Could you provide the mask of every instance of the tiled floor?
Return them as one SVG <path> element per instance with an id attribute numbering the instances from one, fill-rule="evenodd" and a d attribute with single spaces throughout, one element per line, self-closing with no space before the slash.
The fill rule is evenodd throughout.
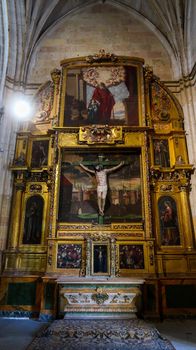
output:
<path id="1" fill-rule="evenodd" d="M 37 332 L 47 325 L 47 323 L 37 321 L 20 319 L 6 319 L 0 318 L 0 350 L 25 350 L 31 342 L 35 336 Z M 162 335 L 169 339 L 177 350 L 196 350 L 196 320 L 165 320 L 162 322 L 148 322 L 154 324 Z"/>
<path id="2" fill-rule="evenodd" d="M 31 342 L 39 330 L 47 324 L 42 322 L 37 321 L 20 319 L 6 319 L 0 318 L 0 350 L 25 350 L 27 347 Z"/>
<path id="3" fill-rule="evenodd" d="M 161 334 L 171 341 L 174 346 L 177 350 L 196 350 L 196 320 L 173 320 L 169 319 L 159 323 L 158 322 L 154 323 L 154 324 Z"/>

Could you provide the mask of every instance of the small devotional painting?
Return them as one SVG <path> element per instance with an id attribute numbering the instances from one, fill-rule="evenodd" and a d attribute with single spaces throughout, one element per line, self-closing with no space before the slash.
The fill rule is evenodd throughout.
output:
<path id="1" fill-rule="evenodd" d="M 138 245 L 128 244 L 120 244 L 119 247 L 119 268 L 122 269 L 144 269 L 144 251 L 142 243 L 141 245 L 137 244 Z"/>
<path id="2" fill-rule="evenodd" d="M 79 269 L 81 268 L 82 258 L 82 244 L 73 244 L 67 243 L 69 244 L 58 244 L 57 261 L 57 268 L 74 269 Z"/>
<path id="3" fill-rule="evenodd" d="M 163 167 L 170 167 L 170 162 L 169 151 L 168 140 L 164 139 L 156 139 L 158 140 L 154 140 L 154 164 Z"/>
<path id="4" fill-rule="evenodd" d="M 132 153 L 124 151 L 117 154 L 113 152 L 100 154 L 96 152 L 86 153 L 81 152 L 67 153 L 63 151 L 62 158 L 60 185 L 59 212 L 59 222 L 84 222 L 97 223 L 99 214 L 103 217 L 105 223 L 118 222 L 140 222 L 142 219 L 142 199 L 140 161 L 140 153 Z"/>
<path id="5" fill-rule="evenodd" d="M 66 82 L 65 108 L 64 111 L 64 126 L 75 126 L 96 124 L 121 125 L 139 125 L 138 90 L 137 71 L 137 67 L 133 66 L 97 66 L 95 67 L 87 67 L 70 69 L 67 71 Z"/>
<path id="6" fill-rule="evenodd" d="M 161 240 L 161 244 L 167 246 L 180 245 L 180 237 L 178 220 L 176 204 L 175 200 L 172 197 L 168 196 L 164 196 L 159 199 L 158 205 L 159 213 L 160 230 Z"/>
<path id="7" fill-rule="evenodd" d="M 108 244 L 94 244 L 93 247 L 93 265 L 92 269 L 93 274 L 109 274 L 108 253 Z"/>
<path id="8" fill-rule="evenodd" d="M 25 219 L 24 225 L 23 240 L 23 244 L 41 244 L 42 227 L 43 209 L 44 205 L 44 201 L 42 197 L 38 195 L 34 195 L 36 196 L 32 196 L 27 200 L 26 204 Z"/>
<path id="9" fill-rule="evenodd" d="M 49 140 L 36 140 L 38 141 L 33 141 L 32 148 L 31 168 L 39 168 L 47 166 L 48 162 L 48 156 Z"/>

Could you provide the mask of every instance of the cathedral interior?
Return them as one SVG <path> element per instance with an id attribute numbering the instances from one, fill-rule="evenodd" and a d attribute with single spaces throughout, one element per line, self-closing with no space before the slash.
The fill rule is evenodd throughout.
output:
<path id="1" fill-rule="evenodd" d="M 195 88 L 196 68 L 196 0 L 131 0 L 83 0 L 1 0 L 0 5 L 0 165 L 0 268 L 0 316 L 27 317 L 45 320 L 81 318 L 132 318 L 136 316 L 146 318 L 156 318 L 196 316 L 196 235 L 196 177 L 194 170 L 196 159 L 196 92 Z"/>

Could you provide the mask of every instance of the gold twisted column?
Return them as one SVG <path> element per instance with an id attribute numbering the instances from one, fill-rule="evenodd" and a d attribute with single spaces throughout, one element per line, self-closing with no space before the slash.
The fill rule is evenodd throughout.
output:
<path id="1" fill-rule="evenodd" d="M 89 238 L 87 238 L 86 241 L 86 276 L 90 276 L 91 274 L 91 242 Z"/>
<path id="2" fill-rule="evenodd" d="M 111 241 L 111 277 L 115 277 L 116 273 L 116 242 L 115 238 L 112 238 Z"/>

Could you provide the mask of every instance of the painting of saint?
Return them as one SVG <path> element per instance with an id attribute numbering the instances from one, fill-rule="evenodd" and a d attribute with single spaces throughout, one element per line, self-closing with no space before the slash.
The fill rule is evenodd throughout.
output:
<path id="1" fill-rule="evenodd" d="M 118 154 L 114 154 L 105 152 L 101 155 L 96 152 L 73 152 L 68 153 L 63 151 L 62 158 L 60 185 L 59 212 L 59 222 L 82 222 L 99 223 L 99 216 L 103 217 L 104 223 L 119 222 L 141 222 L 142 218 L 142 197 L 141 186 L 140 163 L 140 154 L 136 152 L 123 151 Z"/>
<path id="2" fill-rule="evenodd" d="M 120 269 L 144 269 L 144 256 L 143 245 L 124 244 L 120 244 L 119 247 L 119 265 Z"/>
<path id="3" fill-rule="evenodd" d="M 24 166 L 26 162 L 26 156 L 24 152 L 22 150 L 19 155 L 14 161 L 14 165 L 19 166 Z"/>
<path id="4" fill-rule="evenodd" d="M 43 209 L 44 205 L 44 201 L 42 197 L 38 195 L 36 195 L 31 197 L 27 200 L 26 207 L 25 218 L 24 229 L 23 240 L 23 244 L 41 244 L 42 227 Z"/>
<path id="5" fill-rule="evenodd" d="M 155 165 L 158 165 L 162 167 L 170 167 L 169 149 L 168 144 L 168 140 L 162 139 L 156 139 L 158 140 L 154 140 L 154 161 Z"/>
<path id="6" fill-rule="evenodd" d="M 64 268 L 77 269 L 81 268 L 82 256 L 82 245 L 80 244 L 58 244 L 57 261 L 57 268 Z"/>
<path id="7" fill-rule="evenodd" d="M 97 244 L 93 245 L 93 273 L 99 274 L 98 273 L 102 274 L 108 273 L 108 265 L 107 261 L 108 257 L 108 245 L 106 244 Z"/>
<path id="8" fill-rule="evenodd" d="M 97 104 L 98 113 L 97 114 L 97 124 L 98 122 L 101 124 L 103 123 L 108 124 L 110 121 L 112 110 L 115 104 L 114 96 L 113 95 L 103 82 L 101 82 L 94 90 L 90 104 L 92 107 L 92 102 Z"/>
<path id="9" fill-rule="evenodd" d="M 33 141 L 32 150 L 31 167 L 33 168 L 37 168 L 46 167 L 48 163 L 48 156 L 49 140 L 43 140 L 39 141 Z"/>
<path id="10" fill-rule="evenodd" d="M 185 164 L 185 162 L 182 156 L 183 155 L 178 155 L 176 158 L 176 165 L 181 165 Z"/>
<path id="11" fill-rule="evenodd" d="M 160 230 L 161 238 L 161 244 L 167 246 L 176 245 L 180 245 L 180 234 L 179 232 L 178 221 L 176 204 L 175 200 L 171 197 L 169 196 L 165 196 L 160 198 L 158 203 L 159 213 Z"/>
<path id="12" fill-rule="evenodd" d="M 77 69 L 79 68 L 68 70 L 66 82 L 65 108 L 64 113 L 65 126 L 75 126 L 95 124 L 106 125 L 139 125 L 138 89 L 137 76 L 137 68 L 133 66 L 122 66 L 100 66 Z"/>

